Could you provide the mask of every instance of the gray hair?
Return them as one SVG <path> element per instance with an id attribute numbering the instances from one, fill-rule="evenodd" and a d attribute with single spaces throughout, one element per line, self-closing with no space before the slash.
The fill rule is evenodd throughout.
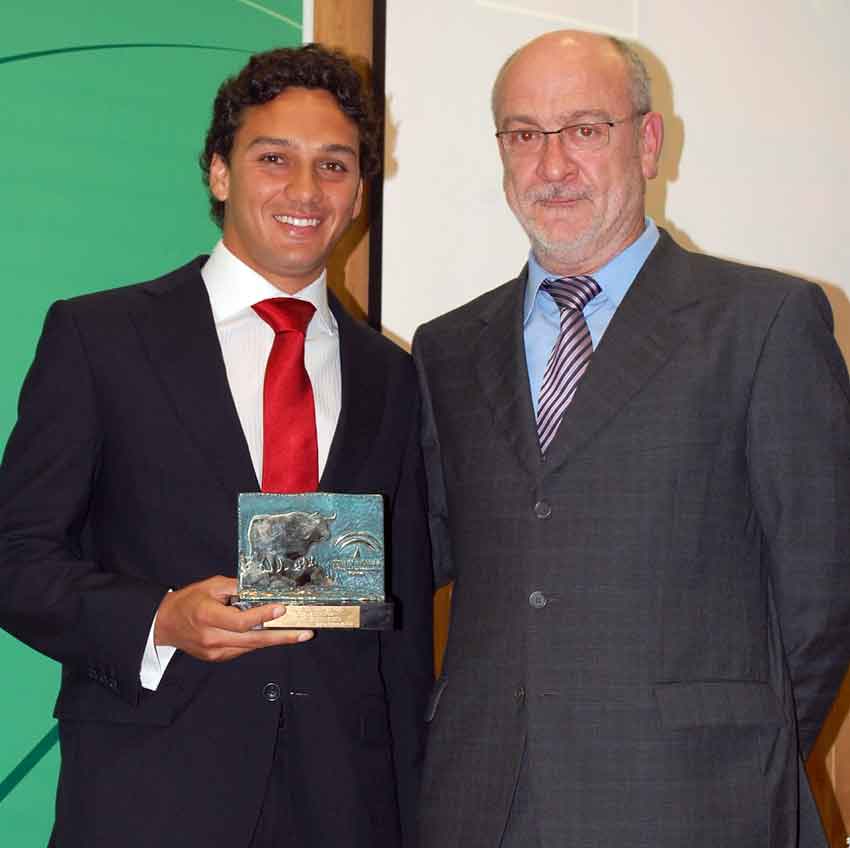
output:
<path id="1" fill-rule="evenodd" d="M 632 106 L 636 113 L 648 113 L 652 110 L 651 97 L 651 80 L 645 64 L 632 45 L 621 39 L 609 35 L 608 39 L 625 61 L 630 82 Z"/>
<path id="2" fill-rule="evenodd" d="M 613 36 L 606 36 L 607 40 L 624 60 L 629 78 L 633 110 L 637 113 L 648 113 L 651 109 L 650 77 L 645 64 L 636 51 L 628 42 Z M 491 93 L 491 109 L 494 121 L 496 123 L 496 109 L 499 90 L 509 67 L 526 46 L 523 46 L 512 53 L 502 65 L 494 81 Z"/>

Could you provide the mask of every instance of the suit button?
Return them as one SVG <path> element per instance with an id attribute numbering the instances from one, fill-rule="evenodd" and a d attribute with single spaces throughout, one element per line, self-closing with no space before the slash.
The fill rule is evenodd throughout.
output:
<path id="1" fill-rule="evenodd" d="M 534 506 L 534 514 L 540 519 L 548 519 L 552 513 L 552 507 L 544 500 L 540 500 Z"/>
<path id="2" fill-rule="evenodd" d="M 544 593 L 540 591 L 535 591 L 530 594 L 528 601 L 531 607 L 535 609 L 542 609 L 547 605 L 548 601 Z"/>
<path id="3" fill-rule="evenodd" d="M 280 699 L 281 691 L 278 684 L 271 682 L 262 687 L 263 697 L 270 702 L 275 702 Z"/>
<path id="4" fill-rule="evenodd" d="M 523 686 L 518 686 L 515 691 L 514 695 L 516 700 L 520 704 L 524 702 L 526 696 L 526 692 Z"/>

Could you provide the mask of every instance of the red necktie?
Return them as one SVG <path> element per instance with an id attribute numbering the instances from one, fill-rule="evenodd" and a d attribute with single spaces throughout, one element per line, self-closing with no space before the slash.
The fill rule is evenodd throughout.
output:
<path id="1" fill-rule="evenodd" d="M 266 367 L 263 401 L 263 430 L 264 434 L 262 488 L 263 492 L 292 492 L 315 491 L 318 486 L 318 454 L 315 410 L 312 388 L 304 363 L 304 346 L 306 329 L 315 311 L 312 303 L 292 298 L 272 298 L 255 304 L 252 309 L 275 330 L 275 337 Z"/>

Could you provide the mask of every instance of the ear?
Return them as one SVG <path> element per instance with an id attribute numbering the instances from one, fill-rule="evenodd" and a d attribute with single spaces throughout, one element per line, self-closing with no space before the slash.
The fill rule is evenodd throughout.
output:
<path id="1" fill-rule="evenodd" d="M 363 179 L 359 178 L 358 186 L 354 204 L 352 218 L 356 218 L 359 216 L 362 206 L 364 185 L 363 187 Z"/>
<path id="2" fill-rule="evenodd" d="M 224 202 L 228 199 L 229 193 L 229 168 L 224 158 L 217 153 L 214 153 L 210 164 L 209 179 L 209 188 L 214 197 L 219 201 Z"/>
<path id="3" fill-rule="evenodd" d="M 658 172 L 658 164 L 662 150 L 664 133 L 663 118 L 661 114 L 656 112 L 651 112 L 643 117 L 640 132 L 640 152 L 643 176 L 647 180 L 655 178 Z"/>

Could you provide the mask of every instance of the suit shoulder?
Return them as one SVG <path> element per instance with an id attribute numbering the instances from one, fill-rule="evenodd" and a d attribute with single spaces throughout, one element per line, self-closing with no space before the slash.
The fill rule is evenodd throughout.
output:
<path id="1" fill-rule="evenodd" d="M 750 289 L 754 290 L 769 289 L 774 292 L 781 291 L 783 294 L 813 286 L 814 284 L 804 279 L 787 273 L 764 267 L 750 265 L 718 257 L 699 254 L 690 254 L 696 271 L 703 278 L 716 280 L 718 283 L 742 289 Z"/>
<path id="2" fill-rule="evenodd" d="M 395 342 L 368 326 L 364 326 L 370 337 L 370 347 L 373 354 L 395 381 L 411 386 L 416 386 L 415 369 L 411 354 Z"/>
<path id="3" fill-rule="evenodd" d="M 666 232 L 662 231 L 661 236 L 635 281 L 641 292 L 650 292 L 656 301 L 678 308 L 699 302 L 706 308 L 722 312 L 728 310 L 738 315 L 742 324 L 753 329 L 757 326 L 767 327 L 784 304 L 802 302 L 814 304 L 821 313 L 829 312 L 823 290 L 816 284 L 783 272 L 688 250 L 676 244 Z"/>
<path id="4" fill-rule="evenodd" d="M 207 256 L 199 256 L 184 265 L 158 277 L 145 281 L 121 285 L 96 292 L 83 294 L 68 298 L 62 301 L 77 314 L 98 313 L 124 307 L 148 296 L 167 291 L 184 282 L 194 279 L 200 279 L 200 271 L 206 260 Z"/>
<path id="5" fill-rule="evenodd" d="M 404 367 L 411 362 L 411 357 L 408 351 L 392 340 L 368 325 L 363 324 L 362 326 L 370 347 L 377 355 L 383 358 L 388 362 L 400 367 Z"/>
<path id="6" fill-rule="evenodd" d="M 520 285 L 520 278 L 515 278 L 478 296 L 470 301 L 421 325 L 417 331 L 417 336 L 426 338 L 448 334 L 454 335 L 458 333 L 462 333 L 465 329 L 476 325 L 499 306 L 502 302 L 512 294 L 515 286 Z"/>
<path id="7" fill-rule="evenodd" d="M 357 367 L 385 374 L 392 383 L 415 383 L 415 372 L 411 355 L 403 348 L 362 321 L 354 318 L 342 307 L 336 299 L 331 298 L 332 310 L 336 318 L 340 335 L 341 355 L 354 361 Z"/>
<path id="8" fill-rule="evenodd" d="M 760 300 L 767 299 L 775 302 L 783 299 L 790 294 L 819 288 L 815 284 L 798 277 L 772 269 L 747 264 L 715 256 L 687 250 L 678 245 L 665 233 L 656 250 L 647 261 L 646 268 L 670 274 L 673 279 L 682 281 L 691 291 L 695 289 L 704 295 L 735 300 L 750 297 Z"/>

